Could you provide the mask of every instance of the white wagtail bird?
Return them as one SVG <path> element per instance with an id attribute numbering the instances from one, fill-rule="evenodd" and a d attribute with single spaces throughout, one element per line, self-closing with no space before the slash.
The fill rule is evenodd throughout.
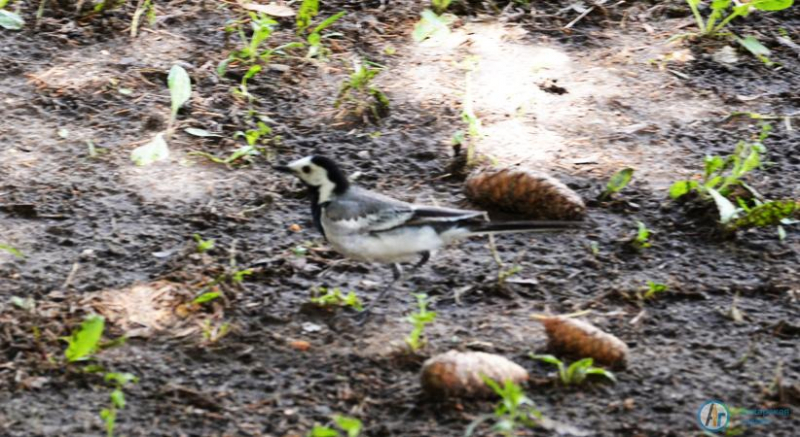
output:
<path id="1" fill-rule="evenodd" d="M 581 222 L 540 221 L 490 222 L 486 212 L 412 204 L 354 186 L 336 162 L 323 156 L 307 156 L 275 169 L 293 174 L 308 188 L 311 200 L 311 209 L 314 225 L 336 251 L 348 258 L 361 261 L 392 264 L 393 279 L 363 313 L 365 318 L 369 311 L 403 275 L 400 263 L 420 259 L 415 268 L 422 267 L 429 259 L 432 252 L 470 236 L 497 233 L 563 230 L 576 227 Z"/>

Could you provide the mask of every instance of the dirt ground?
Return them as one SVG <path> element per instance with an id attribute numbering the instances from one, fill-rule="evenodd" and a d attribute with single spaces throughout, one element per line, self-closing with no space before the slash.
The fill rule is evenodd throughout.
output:
<path id="1" fill-rule="evenodd" d="M 751 112 L 774 116 L 765 166 L 748 177 L 748 183 L 772 199 L 800 199 L 800 60 L 796 51 L 775 41 L 782 34 L 800 43 L 800 6 L 732 22 L 737 33 L 759 36 L 780 66 L 768 67 L 736 46 L 737 63 L 724 64 L 712 59 L 725 40 L 666 44 L 670 36 L 694 29 L 685 1 L 608 2 L 565 29 L 579 14 L 570 1 L 534 2 L 532 7 L 505 7 L 507 2 L 465 2 L 450 8 L 459 18 L 449 36 L 435 43 L 415 43 L 410 35 L 427 1 L 323 1 L 321 16 L 348 11 L 334 27 L 327 62 L 278 55 L 248 85 L 253 101 L 232 93 L 245 70 L 234 67 L 222 78 L 215 68 L 239 42 L 224 30 L 229 21 L 247 16 L 233 1 L 157 1 L 157 19 L 132 38 L 128 30 L 136 1 L 103 14 L 76 15 L 73 1 L 50 1 L 35 30 L 37 2 L 17 1 L 28 24 L 22 31 L 0 30 L 0 241 L 20 250 L 23 260 L 0 250 L 0 436 L 91 436 L 106 433 L 98 412 L 108 404 L 109 385 L 80 365 L 63 363 L 63 340 L 88 313 L 99 311 L 109 318 L 106 340 L 128 334 L 127 343 L 100 351 L 93 361 L 107 369 L 136 374 L 140 381 L 125 388 L 127 404 L 118 416 L 118 436 L 302 436 L 337 413 L 362 419 L 366 436 L 461 436 L 473 420 L 492 411 L 497 400 L 443 400 L 424 397 L 419 384 L 419 365 L 429 356 L 452 349 L 486 351 L 506 356 L 531 372 L 525 390 L 542 414 L 582 435 L 701 435 L 695 411 L 711 398 L 739 408 L 791 408 L 794 414 L 754 426 L 737 417 L 729 431 L 761 436 L 795 436 L 800 422 L 800 230 L 793 224 L 781 241 L 774 227 L 722 236 L 703 210 L 668 199 L 669 184 L 700 173 L 705 154 L 730 154 L 738 141 L 756 138 L 760 122 L 732 112 Z M 506 165 L 519 163 L 557 175 L 588 202 L 589 228 L 572 232 L 497 237 L 498 252 L 506 265 L 522 268 L 504 286 L 497 285 L 497 268 L 485 239 L 474 239 L 440 253 L 396 288 L 365 327 L 332 322 L 333 313 L 308 307 L 311 290 L 323 286 L 352 290 L 368 302 L 391 276 L 387 267 L 340 260 L 313 228 L 303 189 L 271 166 L 313 153 L 335 157 L 364 186 L 407 201 L 474 208 L 464 197 L 462 180 L 447 176 L 466 84 L 465 58 L 478 62 L 470 77 L 470 94 L 485 133 L 478 148 Z M 613 384 L 597 381 L 574 388 L 554 384 L 552 366 L 530 360 L 528 353 L 547 351 L 544 330 L 531 314 L 564 314 L 591 308 L 587 320 L 623 339 L 631 349 L 630 363 Z M 354 60 L 366 59 L 385 66 L 376 83 L 392 101 L 389 115 L 377 124 L 358 125 L 336 119 L 333 101 Z M 165 76 L 174 63 L 185 67 L 194 82 L 192 100 L 180 113 L 168 160 L 142 168 L 131 163 L 130 152 L 166 128 L 170 104 Z M 262 115 L 278 139 L 248 165 L 225 166 L 188 153 L 200 150 L 223 158 L 244 143 L 234 133 L 255 127 L 253 113 Z M 426 331 L 428 346 L 413 356 L 402 351 L 416 292 L 427 292 L 439 317 Z M 250 267 L 252 274 L 216 285 L 224 297 L 200 308 L 180 306 L 214 280 Z M 596 201 L 610 175 L 624 167 L 636 168 L 635 180 L 613 201 Z M 652 230 L 652 247 L 637 252 L 628 245 L 639 220 Z M 293 20 L 281 19 L 269 47 L 296 39 Z M 650 280 L 668 285 L 668 291 L 644 303 L 633 297 Z M 203 330 L 230 323 L 230 333 L 214 342 L 203 337 Z M 194 235 L 216 240 L 212 250 L 198 255 Z M 182 132 L 192 126 L 223 135 L 201 139 Z M 128 298 L 136 284 L 151 284 L 156 291 Z M 557 431 L 534 427 L 518 435 L 553 435 Z M 729 317 L 733 305 L 744 315 L 738 322 Z M 27 310 L 11 297 L 34 300 Z M 486 425 L 476 435 L 492 435 Z"/>

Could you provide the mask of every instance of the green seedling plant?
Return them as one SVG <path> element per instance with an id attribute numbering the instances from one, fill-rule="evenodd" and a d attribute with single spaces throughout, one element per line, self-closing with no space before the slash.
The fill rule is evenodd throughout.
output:
<path id="1" fill-rule="evenodd" d="M 22 259 L 25 257 L 24 256 L 21 251 L 7 244 L 0 243 L 0 251 L 4 251 L 18 258 Z"/>
<path id="2" fill-rule="evenodd" d="M 169 156 L 169 150 L 167 142 L 171 136 L 177 119 L 177 115 L 180 108 L 188 102 L 191 97 L 191 80 L 185 69 L 175 64 L 170 70 L 167 80 L 171 98 L 171 110 L 167 131 L 156 134 L 153 140 L 146 144 L 138 147 L 131 152 L 131 158 L 134 163 L 139 166 L 145 166 L 155 162 L 167 159 Z"/>
<path id="3" fill-rule="evenodd" d="M 236 149 L 227 158 L 219 158 L 209 153 L 200 151 L 194 151 L 187 153 L 191 156 L 198 156 L 203 157 L 215 163 L 230 166 L 242 163 L 251 163 L 253 156 L 266 155 L 268 160 L 272 156 L 269 152 L 268 145 L 279 142 L 281 137 L 272 135 L 272 129 L 264 122 L 258 120 L 256 128 L 243 131 L 237 131 L 234 135 L 234 139 L 241 138 L 245 139 L 246 144 Z"/>
<path id="4" fill-rule="evenodd" d="M 311 303 L 323 308 L 344 307 L 348 307 L 360 312 L 363 311 L 363 306 L 362 302 L 355 293 L 356 292 L 351 291 L 345 295 L 338 287 L 332 289 L 324 287 L 319 287 L 318 289 L 310 299 Z"/>
<path id="5" fill-rule="evenodd" d="M 449 6 L 451 2 L 451 0 L 431 0 L 431 6 L 433 10 L 435 13 L 440 15 L 444 13 L 447 9 Z"/>
<path id="6" fill-rule="evenodd" d="M 429 300 L 427 294 L 422 293 L 414 294 L 417 301 L 417 312 L 410 314 L 407 319 L 413 326 L 412 330 L 405 340 L 412 352 L 416 352 L 425 346 L 427 342 L 423 336 L 425 327 L 435 321 L 437 313 L 428 310 L 427 307 Z"/>
<path id="7" fill-rule="evenodd" d="M 212 345 L 218 343 L 223 338 L 229 334 L 231 325 L 230 322 L 222 322 L 218 324 L 213 324 L 211 319 L 206 319 L 202 326 L 202 333 L 203 343 L 207 345 Z"/>
<path id="8" fill-rule="evenodd" d="M 131 22 L 131 37 L 135 38 L 137 36 L 138 30 L 142 15 L 145 15 L 148 23 L 151 27 L 155 24 L 157 19 L 155 3 L 151 0 L 139 0 L 137 7 Z"/>
<path id="9" fill-rule="evenodd" d="M 567 367 L 564 362 L 552 355 L 540 355 L 530 354 L 530 357 L 535 360 L 545 362 L 557 366 L 558 370 L 558 378 L 563 385 L 578 385 L 583 384 L 589 375 L 599 375 L 616 383 L 616 378 L 613 373 L 602 368 L 594 367 L 592 358 L 586 358 L 576 361 Z"/>
<path id="10" fill-rule="evenodd" d="M 646 248 L 650 248 L 652 245 L 649 240 L 650 240 L 651 231 L 646 226 L 643 222 L 637 220 L 637 229 L 636 234 L 630 242 L 631 246 L 637 250 L 641 250 Z"/>
<path id="11" fill-rule="evenodd" d="M 7 0 L 0 5 L 0 27 L 9 30 L 20 30 L 24 27 L 25 23 L 24 19 L 17 13 L 13 12 L 3 9 L 7 4 Z"/>
<path id="12" fill-rule="evenodd" d="M 657 295 L 665 292 L 668 290 L 668 286 L 664 284 L 655 282 L 648 279 L 646 289 L 643 294 L 640 295 L 643 300 L 647 300 L 655 298 Z"/>
<path id="13" fill-rule="evenodd" d="M 88 360 L 96 353 L 100 346 L 100 342 L 104 329 L 105 320 L 102 316 L 96 315 L 89 315 L 81 324 L 69 337 L 61 338 L 68 343 L 65 353 L 65 359 L 70 363 Z"/>
<path id="14" fill-rule="evenodd" d="M 727 157 L 715 156 L 706 156 L 704 163 L 704 172 L 700 180 L 688 180 L 675 182 L 670 189 L 669 194 L 672 199 L 679 199 L 693 192 L 703 201 L 713 202 L 717 210 L 720 224 L 728 231 L 750 227 L 766 227 L 775 225 L 796 223 L 789 218 L 799 209 L 795 200 L 760 200 L 761 196 L 742 179 L 748 174 L 762 166 L 762 157 L 766 151 L 763 142 L 768 136 L 772 125 L 764 124 L 757 141 L 751 142 L 740 141 L 736 146 L 733 153 Z M 744 199 L 736 196 L 736 205 L 730 199 L 737 189 L 743 189 L 753 194 L 755 207 L 749 206 Z"/>
<path id="15" fill-rule="evenodd" d="M 697 24 L 699 32 L 694 34 L 682 35 L 678 37 L 693 36 L 714 36 L 719 35 L 726 26 L 734 19 L 738 17 L 747 17 L 753 10 L 764 11 L 779 11 L 792 6 L 794 0 L 752 0 L 748 2 L 734 2 L 730 0 L 712 0 L 710 3 L 711 12 L 705 20 L 700 12 L 699 7 L 703 2 L 702 0 L 686 0 L 689 6 Z"/>
<path id="16" fill-rule="evenodd" d="M 628 185 L 632 178 L 635 170 L 631 168 L 626 168 L 619 171 L 613 175 L 607 184 L 606 188 L 600 196 L 601 199 L 609 199 L 614 194 L 618 193 Z"/>
<path id="17" fill-rule="evenodd" d="M 334 108 L 341 109 L 358 117 L 366 117 L 369 113 L 376 121 L 385 116 L 389 109 L 390 102 L 387 96 L 378 88 L 371 83 L 384 68 L 368 61 L 363 63 L 355 63 L 351 74 L 341 85 L 337 98 L 334 103 Z"/>
<path id="18" fill-rule="evenodd" d="M 492 415 L 484 415 L 478 418 L 470 424 L 465 433 L 465 437 L 471 437 L 479 425 L 488 420 L 495 420 L 491 430 L 506 437 L 517 436 L 519 427 L 534 428 L 542 418 L 542 414 L 536 408 L 532 400 L 526 396 L 522 388 L 510 380 L 506 380 L 502 385 L 490 378 L 480 375 L 485 383 L 502 399 L 496 407 Z"/>
<path id="19" fill-rule="evenodd" d="M 500 287 L 504 286 L 507 280 L 512 277 L 516 275 L 521 271 L 522 271 L 522 267 L 518 265 L 515 265 L 507 269 L 502 268 L 498 270 L 498 278 L 497 280 Z"/>
<path id="20" fill-rule="evenodd" d="M 335 415 L 331 418 L 338 428 L 345 432 L 346 437 L 358 437 L 363 429 L 363 424 L 359 419 L 341 415 Z M 328 426 L 315 425 L 308 434 L 308 437 L 340 437 L 341 435 L 338 430 Z"/>
<path id="21" fill-rule="evenodd" d="M 138 379 L 135 375 L 128 373 L 121 373 L 111 372 L 104 375 L 105 381 L 113 385 L 114 389 L 110 394 L 110 402 L 108 408 L 105 408 L 100 411 L 100 417 L 105 421 L 107 437 L 113 437 L 117 419 L 118 411 L 124 409 L 126 405 L 125 395 L 122 388 L 131 383 L 137 383 Z"/>
<path id="22" fill-rule="evenodd" d="M 267 49 L 262 47 L 272 35 L 274 28 L 278 25 L 277 21 L 262 13 L 249 12 L 250 24 L 252 30 L 252 34 L 249 39 L 245 34 L 242 23 L 237 23 L 228 30 L 236 30 L 243 45 L 240 49 L 229 54 L 228 58 L 221 62 L 217 69 L 218 76 L 224 76 L 229 64 L 237 62 L 250 66 L 260 62 L 268 62 L 275 50 Z"/>
<path id="23" fill-rule="evenodd" d="M 323 46 L 322 41 L 323 38 L 329 38 L 339 34 L 328 34 L 323 36 L 322 32 L 344 16 L 346 12 L 342 11 L 326 19 L 309 31 L 311 25 L 313 20 L 319 13 L 319 0 L 304 0 L 299 9 L 296 20 L 297 34 L 302 35 L 307 32 L 306 41 L 308 48 L 307 58 L 311 58 L 318 57 L 323 58 L 329 56 L 330 50 Z"/>
<path id="24" fill-rule="evenodd" d="M 215 300 L 221 297 L 221 293 L 217 291 L 212 291 L 208 292 L 205 292 L 201 294 L 192 301 L 192 304 L 201 305 Z"/>
<path id="25" fill-rule="evenodd" d="M 193 237 L 196 243 L 196 251 L 199 253 L 204 253 L 214 248 L 215 243 L 215 239 L 203 240 L 199 234 L 193 234 Z"/>

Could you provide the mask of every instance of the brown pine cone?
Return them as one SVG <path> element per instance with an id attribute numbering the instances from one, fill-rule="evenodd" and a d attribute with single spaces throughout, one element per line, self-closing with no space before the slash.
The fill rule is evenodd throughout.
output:
<path id="1" fill-rule="evenodd" d="M 580 358 L 590 357 L 601 363 L 625 367 L 629 352 L 628 346 L 618 338 L 601 330 L 587 322 L 560 316 L 545 317 L 540 320 L 543 324 L 549 339 L 549 348 L 559 350 L 576 356 Z"/>

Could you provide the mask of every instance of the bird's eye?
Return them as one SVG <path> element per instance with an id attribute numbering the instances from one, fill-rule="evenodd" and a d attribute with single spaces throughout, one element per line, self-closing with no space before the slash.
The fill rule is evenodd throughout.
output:
<path id="1" fill-rule="evenodd" d="M 307 165 L 307 166 L 302 167 L 302 171 L 305 173 L 310 173 L 311 171 L 311 167 Z"/>

